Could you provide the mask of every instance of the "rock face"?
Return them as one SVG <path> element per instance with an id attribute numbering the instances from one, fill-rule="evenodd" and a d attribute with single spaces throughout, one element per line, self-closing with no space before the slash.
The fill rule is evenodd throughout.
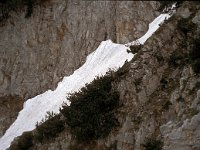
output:
<path id="1" fill-rule="evenodd" d="M 17 112 L 19 112 L 22 108 L 23 103 L 23 99 L 20 97 L 16 95 L 12 95 L 14 96 L 8 96 L 0 97 L 0 106 L 1 104 L 0 111 L 1 116 L 0 123 L 0 135 L 3 135 L 5 130 L 9 127 L 11 122 L 14 122 L 17 116 Z"/>
<path id="2" fill-rule="evenodd" d="M 190 63 L 187 62 L 188 55 L 190 48 L 190 44 L 185 44 L 195 37 L 199 37 L 199 31 L 200 27 L 198 23 L 200 5 L 195 2 L 189 2 L 184 2 L 175 15 L 157 31 L 151 39 L 150 38 L 140 52 L 134 57 L 132 61 L 123 67 L 126 73 L 122 76 L 118 82 L 113 83 L 113 86 L 119 90 L 121 100 L 123 103 L 123 107 L 118 110 L 118 116 L 121 126 L 111 133 L 106 139 L 98 140 L 94 145 L 90 144 L 82 145 L 82 149 L 89 150 L 95 149 L 104 150 L 108 149 L 127 150 L 144 150 L 143 144 L 145 144 L 148 139 L 154 139 L 162 141 L 164 150 L 200 150 L 200 75 L 193 72 Z M 70 136 L 69 131 L 65 131 L 54 139 L 48 140 L 42 144 L 35 144 L 31 149 L 35 150 L 52 149 L 65 149 L 70 147 L 73 143 Z M 189 21 L 193 21 L 197 25 L 195 29 L 191 30 L 185 35 L 177 25 L 178 22 L 184 18 L 188 18 Z"/>
<path id="3" fill-rule="evenodd" d="M 119 2 L 107 1 L 103 2 L 87 1 L 72 1 L 57 0 L 36 7 L 31 18 L 25 20 L 23 12 L 14 13 L 4 26 L 0 28 L 1 36 L 0 47 L 1 45 L 1 66 L 0 79 L 1 86 L 0 94 L 3 95 L 9 94 L 14 95 L 14 94 L 22 96 L 26 98 L 33 96 L 55 86 L 58 81 L 65 75 L 69 75 L 83 63 L 87 55 L 94 50 L 95 50 L 101 41 L 107 39 L 111 39 L 119 43 L 125 43 L 135 39 L 136 37 L 144 34 L 148 28 L 148 24 L 155 16 L 156 2 Z"/>
<path id="4" fill-rule="evenodd" d="M 51 0 L 35 8 L 32 16 L 28 19 L 23 18 L 25 14 L 24 10 L 12 13 L 10 18 L 0 28 L 0 98 L 0 102 L 3 101 L 3 97 L 16 95 L 24 100 L 46 91 L 48 89 L 54 89 L 57 83 L 66 75 L 72 74 L 74 70 L 84 63 L 86 56 L 91 52 L 96 49 L 99 44 L 102 40 L 111 39 L 116 42 L 121 43 L 125 43 L 131 41 L 145 33 L 148 28 L 148 24 L 158 15 L 155 11 L 159 3 L 155 2 L 147 2 L 137 1 L 133 2 L 117 1 L 95 1 Z M 22 109 L 22 103 L 20 103 L 18 109 Z M 5 117 L 4 114 L 0 114 L 0 118 Z M 7 108 L 1 105 L 2 110 Z M 11 116 L 6 116 L 10 121 Z M 1 135 L 5 131 L 0 131 Z M 15 116 L 17 115 L 18 111 L 16 111 Z"/>

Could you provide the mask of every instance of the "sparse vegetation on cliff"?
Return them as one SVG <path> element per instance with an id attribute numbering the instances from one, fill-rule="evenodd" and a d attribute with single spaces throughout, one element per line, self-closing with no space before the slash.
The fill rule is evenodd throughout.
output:
<path id="1" fill-rule="evenodd" d="M 65 124 L 63 120 L 59 118 L 61 117 L 61 115 L 52 113 L 47 113 L 45 120 L 41 121 L 41 122 L 36 124 L 36 128 L 33 132 L 29 131 L 30 132 L 25 132 L 20 136 L 11 144 L 10 149 L 11 150 L 26 150 L 30 148 L 33 144 L 34 142 L 38 141 L 42 143 L 45 140 L 51 138 L 56 137 L 58 133 L 62 132 L 65 128 Z"/>
<path id="2" fill-rule="evenodd" d="M 178 6 L 184 1 L 159 1 L 160 5 L 160 8 L 159 6 L 158 11 L 162 11 L 167 7 L 168 7 L 174 3 L 177 3 L 177 7 Z"/>
<path id="3" fill-rule="evenodd" d="M 33 143 L 37 141 L 42 142 L 45 140 L 56 136 L 65 129 L 67 125 L 70 129 L 71 133 L 76 140 L 80 142 L 91 141 L 108 136 L 111 130 L 118 125 L 118 121 L 115 115 L 115 111 L 119 105 L 119 95 L 118 91 L 112 89 L 112 82 L 120 76 L 116 73 L 108 72 L 105 76 L 101 77 L 97 77 L 94 81 L 84 87 L 78 92 L 72 94 L 67 98 L 71 101 L 71 105 L 64 104 L 60 110 L 60 114 L 56 114 L 48 112 L 44 120 L 36 124 L 36 129 L 32 132 L 25 133 L 18 137 L 16 141 L 11 144 L 11 150 L 15 150 L 24 146 L 26 150 L 31 147 Z"/>
<path id="4" fill-rule="evenodd" d="M 200 73 L 200 38 L 196 39 L 192 42 L 192 48 L 189 55 L 190 57 L 190 59 L 193 71 L 196 73 Z"/>
<path id="5" fill-rule="evenodd" d="M 94 140 L 105 137 L 109 134 L 113 127 L 117 125 L 118 123 L 113 111 L 119 104 L 119 94 L 116 90 L 112 90 L 112 86 L 111 84 L 113 80 L 112 76 L 109 74 L 105 75 L 107 76 L 102 77 L 98 77 L 90 84 L 86 85 L 86 87 L 83 87 L 80 92 L 77 92 L 68 97 L 68 100 L 70 100 L 71 104 L 70 106 L 64 105 L 60 111 L 65 117 L 66 124 L 70 127 L 70 131 L 73 136 L 79 141 L 89 141 Z"/>
<path id="6" fill-rule="evenodd" d="M 193 31 L 196 27 L 196 25 L 192 22 L 190 17 L 188 18 L 183 18 L 178 21 L 177 28 L 186 35 L 188 34 L 186 33 Z"/>
<path id="7" fill-rule="evenodd" d="M 50 137 L 55 137 L 56 135 L 64 130 L 65 126 L 64 121 L 60 119 L 61 116 L 59 114 L 57 115 L 48 114 L 47 120 L 40 122 L 42 123 L 37 123 L 36 126 L 36 134 L 34 136 L 35 140 L 39 140 L 37 141 L 41 142 L 45 139 L 52 138 Z"/>
<path id="8" fill-rule="evenodd" d="M 18 138 L 17 142 L 12 143 L 9 149 L 12 150 L 26 150 L 30 148 L 33 144 L 33 135 L 31 131 L 29 132 L 25 132 Z"/>

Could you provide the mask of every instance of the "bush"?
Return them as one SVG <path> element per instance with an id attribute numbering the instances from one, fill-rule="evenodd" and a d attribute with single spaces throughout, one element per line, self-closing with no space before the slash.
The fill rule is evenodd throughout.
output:
<path id="1" fill-rule="evenodd" d="M 160 11 L 161 11 L 165 8 L 171 5 L 176 2 L 180 2 L 178 1 L 159 1 L 160 5 L 159 9 L 157 10 Z"/>
<path id="2" fill-rule="evenodd" d="M 179 67 L 183 66 L 188 63 L 188 54 L 185 54 L 179 51 L 174 51 L 171 55 L 168 62 L 169 66 L 173 67 L 177 68 L 175 67 L 181 66 Z"/>
<path id="3" fill-rule="evenodd" d="M 164 110 L 169 110 L 170 105 L 172 105 L 172 104 L 169 100 L 165 102 L 162 107 Z"/>
<path id="4" fill-rule="evenodd" d="M 192 64 L 192 68 L 195 73 L 200 73 L 200 59 L 195 60 Z"/>
<path id="5" fill-rule="evenodd" d="M 65 126 L 64 125 L 64 121 L 62 121 L 60 117 L 61 115 L 48 112 L 45 119 L 41 123 L 37 123 L 36 127 L 36 131 L 25 132 L 15 140 L 11 143 L 10 150 L 26 150 L 30 148 L 33 144 L 36 141 L 43 142 L 44 140 L 49 138 L 54 137 L 59 133 L 63 131 Z"/>
<path id="6" fill-rule="evenodd" d="M 187 33 L 192 31 L 195 30 L 196 26 L 191 20 L 190 16 L 189 18 L 183 18 L 179 20 L 177 24 L 177 28 L 186 35 L 187 35 Z"/>
<path id="7" fill-rule="evenodd" d="M 42 123 L 37 123 L 36 126 L 36 133 L 34 137 L 37 140 L 41 142 L 45 139 L 52 138 L 50 137 L 55 137 L 56 135 L 64 130 L 64 121 L 60 119 L 60 115 L 54 115 L 50 114 L 47 118 L 47 120 L 40 122 Z"/>
<path id="8" fill-rule="evenodd" d="M 33 144 L 33 137 L 32 132 L 24 132 L 18 139 L 16 143 L 12 143 L 10 147 L 10 150 L 26 150 L 30 148 Z"/>
<path id="9" fill-rule="evenodd" d="M 24 133 L 15 140 L 11 145 L 11 150 L 21 150 L 30 148 L 36 141 L 42 142 L 46 139 L 57 136 L 58 133 L 62 132 L 65 128 L 65 124 L 69 125 L 72 134 L 77 140 L 82 141 L 87 141 L 97 139 L 102 137 L 106 137 L 110 132 L 112 128 L 118 125 L 118 121 L 114 115 L 114 111 L 119 105 L 119 94 L 116 90 L 112 90 L 112 81 L 116 80 L 120 75 L 116 73 L 111 72 L 103 77 L 97 77 L 91 84 L 87 84 L 86 87 L 82 88 L 80 92 L 77 92 L 69 96 L 69 101 L 70 99 L 72 105 L 68 106 L 64 103 L 61 110 L 60 108 L 60 114 L 55 114 L 52 112 L 47 112 L 45 119 L 40 122 L 36 124 L 36 129 L 30 132 Z"/>
<path id="10" fill-rule="evenodd" d="M 107 74 L 107 75 L 103 77 L 99 77 L 92 82 L 91 84 L 87 84 L 85 88 L 84 86 L 80 91 L 70 95 L 68 98 L 72 105 L 68 106 L 65 103 L 60 110 L 60 111 L 65 117 L 66 122 L 70 129 L 71 134 L 79 141 L 81 142 L 93 140 L 105 137 L 109 134 L 113 127 L 115 127 L 118 123 L 113 111 L 119 104 L 119 94 L 117 91 L 113 91 L 111 83 L 113 80 L 112 76 Z"/>
<path id="11" fill-rule="evenodd" d="M 133 53 L 134 54 L 139 52 L 139 50 L 141 50 L 143 46 L 144 45 L 131 45 L 130 47 L 130 51 L 128 49 L 127 52 L 130 53 L 130 52 Z"/>
<path id="12" fill-rule="evenodd" d="M 145 144 L 143 144 L 144 149 L 147 150 L 162 150 L 163 144 L 164 143 L 159 140 L 153 139 L 147 139 Z"/>
<path id="13" fill-rule="evenodd" d="M 200 73 L 200 39 L 198 38 L 194 40 L 191 45 L 191 50 L 189 54 L 190 60 L 192 67 L 193 71 L 196 73 Z"/>

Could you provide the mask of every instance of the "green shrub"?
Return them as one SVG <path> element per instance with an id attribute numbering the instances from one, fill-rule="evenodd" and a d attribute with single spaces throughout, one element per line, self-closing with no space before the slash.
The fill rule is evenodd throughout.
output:
<path id="1" fill-rule="evenodd" d="M 30 148 L 33 144 L 33 137 L 32 132 L 24 132 L 18 139 L 16 143 L 11 144 L 10 149 L 11 150 L 26 150 Z"/>
<path id="2" fill-rule="evenodd" d="M 40 122 L 42 123 L 37 123 L 36 126 L 36 134 L 34 136 L 35 139 L 41 142 L 45 139 L 52 138 L 50 137 L 55 137 L 56 135 L 64 130 L 64 123 L 65 125 L 64 121 L 60 119 L 60 115 L 52 115 L 52 114 L 47 117 L 47 120 Z"/>
<path id="3" fill-rule="evenodd" d="M 200 73 L 200 59 L 195 60 L 192 64 L 192 68 L 195 73 Z"/>
<path id="4" fill-rule="evenodd" d="M 191 59 L 199 59 L 200 57 L 200 38 L 196 38 L 198 39 L 194 39 L 191 45 L 191 50 L 189 55 Z"/>
<path id="5" fill-rule="evenodd" d="M 150 138 L 146 140 L 145 144 L 141 145 L 143 146 L 145 150 L 162 150 L 163 144 L 163 142 L 159 140 L 154 139 L 150 139 Z"/>
<path id="6" fill-rule="evenodd" d="M 188 62 L 187 58 L 189 57 L 187 55 L 177 51 L 174 51 L 171 55 L 168 62 L 169 66 L 174 67 L 183 66 Z"/>
<path id="7" fill-rule="evenodd" d="M 196 26 L 197 25 L 192 22 L 190 17 L 188 18 L 183 18 L 179 20 L 177 24 L 177 28 L 181 31 L 186 35 L 187 35 L 187 33 L 192 31 L 195 30 Z"/>
<path id="8" fill-rule="evenodd" d="M 100 138 L 105 137 L 109 134 L 113 127 L 118 126 L 118 121 L 114 115 L 114 111 L 119 105 L 119 94 L 116 90 L 112 90 L 112 81 L 116 80 L 120 74 L 111 72 L 102 77 L 97 77 L 91 84 L 87 84 L 86 87 L 82 88 L 80 92 L 77 92 L 69 96 L 69 100 L 71 101 L 71 105 L 68 107 L 65 103 L 60 110 L 61 114 L 55 114 L 52 112 L 47 112 L 45 119 L 40 122 L 36 124 L 36 129 L 33 131 L 26 133 L 26 132 L 19 136 L 17 140 L 11 144 L 11 150 L 21 150 L 30 148 L 36 141 L 42 142 L 46 139 L 57 136 L 58 133 L 62 132 L 65 128 L 65 124 L 69 125 L 72 134 L 80 141 L 87 141 Z M 61 120 L 62 114 L 63 116 Z"/>
<path id="9" fill-rule="evenodd" d="M 160 82 L 162 89 L 163 89 L 167 87 L 168 83 L 167 79 L 163 78 L 160 80 Z"/>
<path id="10" fill-rule="evenodd" d="M 105 75 L 107 76 L 101 77 L 97 77 L 91 84 L 87 84 L 85 88 L 84 86 L 80 91 L 70 95 L 68 98 L 72 105 L 68 106 L 65 103 L 60 110 L 61 113 L 65 116 L 65 120 L 67 124 L 70 128 L 70 131 L 75 138 L 79 141 L 83 141 L 81 142 L 93 140 L 105 137 L 109 134 L 113 127 L 117 125 L 118 123 L 113 111 L 119 104 L 119 94 L 117 91 L 113 91 L 111 83 L 113 80 L 112 76 L 109 74 Z"/>
<path id="11" fill-rule="evenodd" d="M 130 52 L 134 54 L 139 52 L 139 50 L 141 50 L 143 46 L 144 45 L 132 45 L 130 46 L 130 50 L 131 51 L 127 50 L 128 54 Z"/>
<path id="12" fill-rule="evenodd" d="M 36 124 L 36 129 L 35 131 L 25 132 L 20 136 L 13 142 L 11 143 L 10 150 L 26 150 L 30 148 L 36 140 L 37 141 L 42 142 L 46 139 L 53 137 L 57 136 L 56 135 L 64 130 L 65 124 L 63 120 L 60 119 L 61 115 L 48 112 L 47 113 L 47 114 L 44 120 L 43 120 L 39 123 Z"/>
<path id="13" fill-rule="evenodd" d="M 169 100 L 165 102 L 162 107 L 164 110 L 169 110 L 170 105 L 172 105 L 172 104 Z"/>
<path id="14" fill-rule="evenodd" d="M 191 49 L 189 54 L 190 60 L 192 67 L 192 68 L 195 73 L 200 73 L 200 38 L 197 38 L 196 40 L 195 38 L 191 44 Z"/>
<path id="15" fill-rule="evenodd" d="M 179 2 L 180 4 L 180 1 L 159 1 L 160 5 L 160 8 L 159 6 L 158 11 L 162 11 L 165 7 L 169 7 L 171 5 L 176 2 Z"/>

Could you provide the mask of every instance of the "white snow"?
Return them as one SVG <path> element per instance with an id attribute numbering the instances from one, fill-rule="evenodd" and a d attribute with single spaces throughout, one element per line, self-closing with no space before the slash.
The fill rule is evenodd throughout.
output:
<path id="1" fill-rule="evenodd" d="M 160 26 L 163 22 L 171 17 L 175 12 L 175 8 L 176 4 L 173 4 L 171 8 L 168 8 L 168 13 L 165 14 L 161 14 L 156 18 L 149 24 L 149 28 L 145 35 L 144 35 L 140 38 L 135 41 L 131 42 L 126 44 L 126 46 L 135 45 L 144 44 L 148 38 L 150 38 L 153 34 Z"/>
<path id="2" fill-rule="evenodd" d="M 4 150 L 8 148 L 15 137 L 20 136 L 23 132 L 32 130 L 35 128 L 36 122 L 40 122 L 45 116 L 47 111 L 53 111 L 54 113 L 58 113 L 63 101 L 67 102 L 69 105 L 69 101 L 65 100 L 68 94 L 79 90 L 80 88 L 84 87 L 86 83 L 90 83 L 96 76 L 104 75 L 110 69 L 117 69 L 122 66 L 126 60 L 130 61 L 134 55 L 130 53 L 127 53 L 127 46 L 132 45 L 138 42 L 134 41 L 125 45 L 113 43 L 110 39 L 106 41 L 103 41 L 97 49 L 87 57 L 85 64 L 78 69 L 71 75 L 63 78 L 62 82 L 59 82 L 57 88 L 53 91 L 49 90 L 44 93 L 37 96 L 33 98 L 27 100 L 24 104 L 24 108 L 20 111 L 18 116 L 15 122 L 13 123 L 0 140 L 0 150 Z M 156 18 L 153 22 L 149 24 L 149 29 L 145 35 L 137 40 L 143 45 L 147 39 L 159 28 L 159 24 L 171 16 L 168 14 L 162 14 Z"/>

